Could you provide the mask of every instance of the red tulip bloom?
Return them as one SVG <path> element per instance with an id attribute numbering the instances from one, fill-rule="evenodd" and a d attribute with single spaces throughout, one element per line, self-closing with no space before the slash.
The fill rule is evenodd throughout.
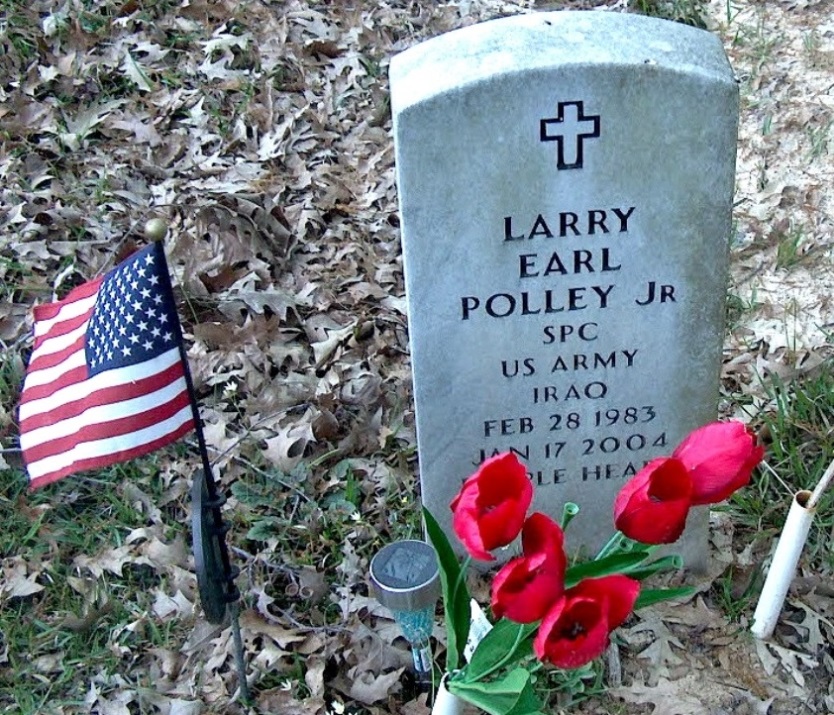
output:
<path id="1" fill-rule="evenodd" d="M 614 517 L 615 527 L 628 537 L 645 544 L 662 544 L 675 542 L 683 532 L 691 502 L 692 480 L 684 464 L 676 458 L 663 458 L 652 460 L 619 490 L 614 505 Z"/>
<path id="2" fill-rule="evenodd" d="M 453 529 L 460 540 L 474 558 L 490 561 L 495 559 L 488 551 L 509 544 L 517 537 L 523 525 L 527 510 L 532 502 L 533 489 L 525 468 L 512 453 L 507 452 L 484 461 L 476 472 L 468 478 L 450 505 L 453 512 Z"/>
<path id="3" fill-rule="evenodd" d="M 492 610 L 496 618 L 506 617 L 518 623 L 530 623 L 540 620 L 564 591 L 564 577 L 566 566 L 566 558 L 564 552 L 564 536 L 561 527 L 544 514 L 534 513 L 525 522 L 522 531 L 523 556 L 509 561 L 495 576 L 492 587 Z"/>
<path id="4" fill-rule="evenodd" d="M 749 483 L 753 470 L 763 457 L 764 449 L 756 444 L 755 435 L 740 421 L 710 423 L 690 433 L 671 455 L 682 462 L 690 473 L 693 485 L 691 500 L 692 505 L 700 505 L 716 503 L 727 499 L 733 492 Z"/>
<path id="5" fill-rule="evenodd" d="M 593 579 L 587 579 L 565 592 L 544 618 L 534 640 L 534 652 L 539 659 L 564 669 L 578 668 L 602 654 L 608 646 L 610 633 L 625 621 L 632 609 L 639 594 L 640 587 L 639 582 L 620 574 Z"/>

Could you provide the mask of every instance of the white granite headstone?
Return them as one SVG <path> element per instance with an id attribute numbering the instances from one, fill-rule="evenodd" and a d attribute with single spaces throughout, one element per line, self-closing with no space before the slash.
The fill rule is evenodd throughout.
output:
<path id="1" fill-rule="evenodd" d="M 689 430 L 716 418 L 736 148 L 738 87 L 719 40 L 709 33 L 667 21 L 607 12 L 555 12 L 515 16 L 461 29 L 420 44 L 393 58 L 390 74 L 423 501 L 450 531 L 449 501 L 483 458 L 511 449 L 527 464 L 535 490 L 534 507 L 559 518 L 564 501 L 578 502 L 582 510 L 568 531 L 569 548 L 596 549 L 613 531 L 611 510 L 615 493 L 648 459 L 669 453 Z M 692 515 L 682 548 L 690 563 L 703 561 L 706 551 L 705 514 Z"/>

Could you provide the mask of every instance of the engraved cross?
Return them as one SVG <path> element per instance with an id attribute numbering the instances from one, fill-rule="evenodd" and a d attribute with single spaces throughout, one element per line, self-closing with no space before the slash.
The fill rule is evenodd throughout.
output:
<path id="1" fill-rule="evenodd" d="M 581 169 L 583 165 L 583 143 L 585 139 L 596 138 L 600 136 L 600 125 L 601 119 L 599 115 L 584 116 L 584 103 L 580 101 L 558 102 L 556 118 L 540 119 L 540 142 L 557 141 L 557 169 Z M 549 133 L 548 129 L 552 126 L 556 127 L 555 133 Z"/>

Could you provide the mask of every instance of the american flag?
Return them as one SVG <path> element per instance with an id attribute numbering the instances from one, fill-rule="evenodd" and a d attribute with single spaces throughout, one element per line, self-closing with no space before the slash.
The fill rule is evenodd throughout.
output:
<path id="1" fill-rule="evenodd" d="M 162 244 L 154 243 L 131 256 L 107 274 L 73 289 L 63 300 L 35 307 L 34 346 L 24 382 L 19 412 L 21 449 L 29 472 L 30 488 L 37 488 L 79 471 L 106 467 L 151 452 L 183 436 L 195 426 L 180 348 L 181 334 Z"/>

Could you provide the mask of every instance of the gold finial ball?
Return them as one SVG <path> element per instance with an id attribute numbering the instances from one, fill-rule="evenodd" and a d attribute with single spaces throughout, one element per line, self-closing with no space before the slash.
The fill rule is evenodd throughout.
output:
<path id="1" fill-rule="evenodd" d="M 168 224 L 163 218 L 150 218 L 144 225 L 144 234 L 147 239 L 154 241 L 163 240 L 167 234 L 168 230 Z"/>

